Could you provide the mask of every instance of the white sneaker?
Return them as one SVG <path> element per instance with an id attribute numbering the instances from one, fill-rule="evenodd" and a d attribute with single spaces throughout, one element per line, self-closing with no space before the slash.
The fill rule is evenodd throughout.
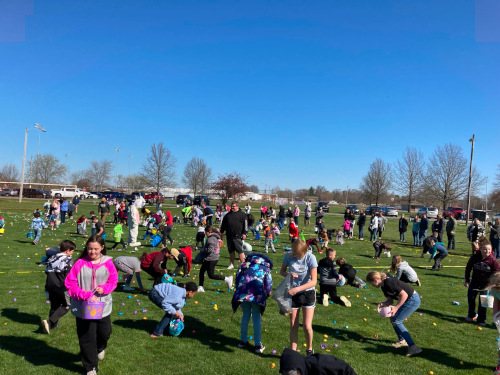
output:
<path id="1" fill-rule="evenodd" d="M 197 292 L 205 292 L 205 290 L 204 290 L 203 286 L 199 286 L 197 290 Z"/>
<path id="2" fill-rule="evenodd" d="M 228 288 L 228 290 L 231 290 L 233 283 L 233 276 L 229 276 L 231 277 L 225 277 L 224 280 L 227 284 Z"/>
<path id="3" fill-rule="evenodd" d="M 134 288 L 130 287 L 131 286 L 124 285 L 123 287 L 123 291 L 134 291 Z"/>
<path id="4" fill-rule="evenodd" d="M 97 375 L 97 373 L 95 369 L 89 371 L 88 370 L 87 375 Z"/>
<path id="5" fill-rule="evenodd" d="M 323 306 L 327 307 L 328 305 L 328 296 L 327 294 L 323 294 L 323 298 L 322 303 L 323 301 Z"/>
<path id="6" fill-rule="evenodd" d="M 344 304 L 347 307 L 351 307 L 351 303 L 345 296 L 341 296 L 340 299 Z"/>
<path id="7" fill-rule="evenodd" d="M 105 350 L 102 350 L 102 351 L 98 353 L 97 358 L 98 356 L 98 360 L 103 360 L 105 356 Z"/>
<path id="8" fill-rule="evenodd" d="M 226 268 L 230 270 L 233 269 L 234 269 L 234 265 L 232 263 Z"/>

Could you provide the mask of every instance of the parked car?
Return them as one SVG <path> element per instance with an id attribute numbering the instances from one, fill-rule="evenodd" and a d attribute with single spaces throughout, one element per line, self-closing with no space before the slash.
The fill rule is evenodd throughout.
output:
<path id="1" fill-rule="evenodd" d="M 443 213 L 443 217 L 448 218 L 452 216 L 453 216 L 457 219 L 461 219 L 465 211 L 464 210 L 462 207 L 457 207 L 449 206 Z"/>
<path id="2" fill-rule="evenodd" d="M 7 188 L 3 188 L 5 189 L 0 189 L 0 196 L 10 196 L 11 194 L 11 189 Z"/>
<path id="3" fill-rule="evenodd" d="M 489 213 L 483 210 L 470 210 L 469 215 L 469 220 L 471 220 L 475 217 L 473 216 L 484 215 L 485 212 L 486 221 L 487 219 L 488 221 L 490 217 Z"/>
<path id="4" fill-rule="evenodd" d="M 191 204 L 193 202 L 193 198 L 189 195 L 178 195 L 176 198 L 176 203 L 179 204 L 183 204 L 184 200 L 184 198 L 187 198 L 190 202 L 191 200 Z"/>
<path id="5" fill-rule="evenodd" d="M 350 211 L 351 212 L 355 214 L 359 214 L 360 210 L 358 209 L 357 205 L 346 205 L 346 210 L 349 209 Z"/>
<path id="6" fill-rule="evenodd" d="M 205 205 L 210 205 L 210 199 L 205 195 L 197 195 L 199 196 L 195 196 L 193 202 L 194 205 L 200 205 L 203 198 Z"/>
<path id="7" fill-rule="evenodd" d="M 387 207 L 387 210 L 385 214 L 387 216 L 392 216 L 397 217 L 398 215 L 398 210 L 396 208 L 392 207 Z"/>
<path id="8" fill-rule="evenodd" d="M 388 207 L 380 207 L 380 210 L 384 216 L 387 214 Z"/>
<path id="9" fill-rule="evenodd" d="M 500 219 L 500 213 L 498 213 L 492 217 L 492 220 Z"/>
<path id="10" fill-rule="evenodd" d="M 318 211 L 321 207 L 323 211 L 324 212 L 329 212 L 329 203 L 325 201 L 319 201 L 316 203 L 315 210 Z"/>
<path id="11" fill-rule="evenodd" d="M 107 200 L 114 199 L 119 200 L 124 199 L 124 194 L 116 191 L 106 191 L 102 193 L 101 198 L 103 197 L 107 199 Z"/>
<path id="12" fill-rule="evenodd" d="M 91 192 L 85 192 L 84 195 L 85 195 L 85 199 L 98 199 L 100 198 L 98 194 Z"/>
<path id="13" fill-rule="evenodd" d="M 426 207 L 424 206 L 419 209 L 418 214 L 420 217 L 425 213 L 427 216 L 427 218 L 437 218 L 437 216 L 439 212 L 438 208 L 434 207 Z"/>
<path id="14" fill-rule="evenodd" d="M 365 211 L 365 212 L 367 215 L 378 214 L 381 210 L 381 208 L 377 206 L 369 206 Z"/>
<path id="15" fill-rule="evenodd" d="M 24 188 L 23 191 L 23 197 L 28 198 L 46 198 L 50 197 L 50 194 L 47 194 L 43 192 L 43 191 L 39 189 L 29 188 Z"/>
<path id="16" fill-rule="evenodd" d="M 102 196 L 102 192 L 90 192 L 90 194 L 95 195 L 99 198 L 103 197 Z"/>

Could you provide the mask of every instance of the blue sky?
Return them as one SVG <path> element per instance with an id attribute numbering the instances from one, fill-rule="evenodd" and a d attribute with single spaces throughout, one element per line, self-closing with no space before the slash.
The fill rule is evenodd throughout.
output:
<path id="1" fill-rule="evenodd" d="M 19 0 L 17 9 L 0 0 L 0 91 L 0 140 L 3 162 L 13 162 L 21 166 L 25 127 L 30 127 L 27 158 L 36 154 L 38 135 L 32 124 L 41 122 L 48 132 L 41 135 L 40 153 L 53 153 L 63 161 L 67 152 L 70 171 L 88 168 L 91 160 L 116 159 L 115 147 L 119 147 L 119 174 L 128 174 L 130 154 L 132 172 L 138 172 L 152 142 L 163 142 L 177 158 L 177 179 L 179 183 L 185 164 L 194 156 L 203 158 L 216 174 L 236 170 L 247 176 L 250 184 L 294 189 L 324 184 L 328 189 L 358 186 L 370 163 L 377 157 L 391 163 L 398 159 L 407 146 L 417 147 L 429 156 L 438 145 L 448 142 L 459 144 L 469 158 L 471 135 L 476 134 L 475 163 L 480 171 L 492 181 L 500 160 L 500 69 L 500 7 L 491 0 L 484 0 L 478 9 L 472 1 L 305 1 L 149 1 L 110 0 L 105 2 Z M 498 14 L 497 22 L 491 22 L 491 14 Z"/>

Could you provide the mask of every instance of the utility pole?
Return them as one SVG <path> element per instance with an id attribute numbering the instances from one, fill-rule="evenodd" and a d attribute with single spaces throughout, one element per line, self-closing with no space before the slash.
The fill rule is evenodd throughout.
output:
<path id="1" fill-rule="evenodd" d="M 469 171 L 468 191 L 467 200 L 466 225 L 467 226 L 468 226 L 470 207 L 470 203 L 471 187 L 471 183 L 473 164 L 473 159 L 475 140 L 475 134 L 473 134 L 473 137 L 468 141 L 472 143 L 471 148 L 470 166 Z"/>
<path id="2" fill-rule="evenodd" d="M 22 171 L 20 187 L 19 196 L 19 203 L 22 203 L 23 191 L 24 180 L 25 168 L 26 150 L 27 146 L 28 128 L 26 128 L 25 133 L 25 138 L 24 147 L 23 158 Z"/>

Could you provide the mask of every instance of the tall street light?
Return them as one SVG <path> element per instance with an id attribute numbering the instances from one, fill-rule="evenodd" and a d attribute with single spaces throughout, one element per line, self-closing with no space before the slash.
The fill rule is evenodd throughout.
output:
<path id="1" fill-rule="evenodd" d="M 118 189 L 118 167 L 119 157 L 119 153 L 120 149 L 117 147 L 116 146 L 115 151 L 117 151 L 117 156 L 116 173 L 116 186 Z"/>
<path id="2" fill-rule="evenodd" d="M 46 132 L 46 129 L 44 129 L 42 124 L 36 123 L 34 123 L 35 128 L 38 130 L 39 130 L 38 144 L 37 157 L 39 156 L 40 139 L 40 133 L 42 132 Z"/>
<path id="3" fill-rule="evenodd" d="M 466 226 L 468 226 L 469 215 L 470 209 L 470 205 L 471 187 L 471 183 L 473 164 L 474 145 L 475 143 L 475 134 L 473 134 L 473 137 L 468 141 L 472 143 L 471 148 L 470 166 L 469 171 L 468 191 L 467 200 L 466 222 Z"/>
<path id="4" fill-rule="evenodd" d="M 28 129 L 27 127 L 25 130 L 25 139 L 24 146 L 23 159 L 22 170 L 20 187 L 19 196 L 19 203 L 23 202 L 22 201 L 23 193 L 24 180 L 25 170 L 26 148 L 27 148 Z"/>

